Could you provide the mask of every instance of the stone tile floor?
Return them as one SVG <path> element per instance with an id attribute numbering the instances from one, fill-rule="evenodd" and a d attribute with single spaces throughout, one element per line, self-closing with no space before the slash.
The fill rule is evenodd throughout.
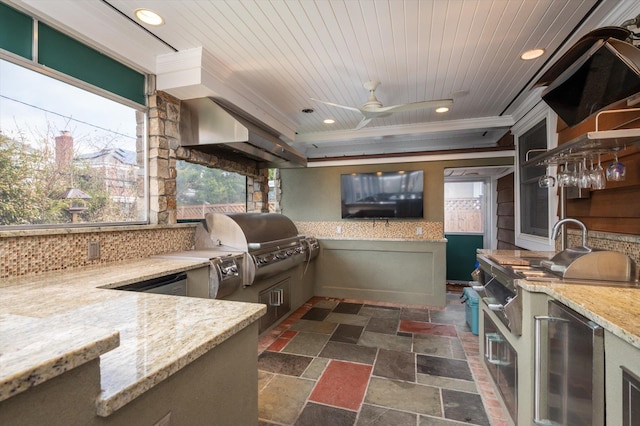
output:
<path id="1" fill-rule="evenodd" d="M 384 304 L 363 301 L 313 298 L 259 341 L 259 425 L 298 425 L 303 426 L 378 425 L 411 426 L 468 424 L 502 426 L 510 424 L 479 356 L 478 337 L 472 334 L 465 322 L 464 306 L 457 293 L 448 293 L 446 309 Z"/>

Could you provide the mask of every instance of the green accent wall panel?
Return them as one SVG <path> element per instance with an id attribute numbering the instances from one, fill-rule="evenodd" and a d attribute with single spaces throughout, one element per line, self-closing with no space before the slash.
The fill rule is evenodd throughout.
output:
<path id="1" fill-rule="evenodd" d="M 447 241 L 446 256 L 447 260 L 446 275 L 447 280 L 462 281 L 472 281 L 471 273 L 475 268 L 477 249 L 483 249 L 483 235 L 473 234 L 444 234 Z"/>
<path id="2" fill-rule="evenodd" d="M 38 53 L 38 62 L 41 64 L 131 100 L 141 105 L 145 105 L 145 76 L 130 68 L 46 25 L 39 22 Z"/>
<path id="3" fill-rule="evenodd" d="M 33 59 L 32 43 L 33 23 L 32 18 L 0 2 L 0 48 L 8 51 L 28 59 Z"/>

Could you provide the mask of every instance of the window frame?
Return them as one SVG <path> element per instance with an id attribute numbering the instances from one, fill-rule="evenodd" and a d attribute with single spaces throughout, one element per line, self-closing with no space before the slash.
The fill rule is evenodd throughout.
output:
<path id="1" fill-rule="evenodd" d="M 136 110 L 144 114 L 143 125 L 140 136 L 144 145 L 144 151 L 142 167 L 144 168 L 143 180 L 144 192 L 143 208 L 145 213 L 145 218 L 141 220 L 121 222 L 92 222 L 39 224 L 5 225 L 0 225 L 0 231 L 54 229 L 128 226 L 143 225 L 148 225 L 150 221 L 149 168 L 149 146 L 148 129 L 149 109 L 147 105 L 142 105 L 119 95 L 53 69 L 44 66 L 34 61 L 15 54 L 0 48 L 0 59 L 70 85 L 98 96 L 105 98 Z M 145 75 L 145 87 L 149 85 L 148 75 Z"/>
<path id="2" fill-rule="evenodd" d="M 521 224 L 522 218 L 521 195 L 521 165 L 520 159 L 521 155 L 519 138 L 524 134 L 539 124 L 542 120 L 546 120 L 547 151 L 557 146 L 557 115 L 544 103 L 540 101 L 534 108 L 512 127 L 512 132 L 514 136 L 516 147 L 515 170 L 515 203 L 514 207 L 515 219 L 515 245 L 525 249 L 539 251 L 555 251 L 555 243 L 550 237 L 552 225 L 557 221 L 557 214 L 558 200 L 555 187 L 547 189 L 548 208 L 547 237 L 523 233 Z M 556 167 L 548 166 L 547 174 L 555 177 Z"/>

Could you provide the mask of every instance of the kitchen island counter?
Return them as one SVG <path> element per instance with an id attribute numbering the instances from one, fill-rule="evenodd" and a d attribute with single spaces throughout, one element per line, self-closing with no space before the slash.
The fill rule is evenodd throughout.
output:
<path id="1" fill-rule="evenodd" d="M 141 260 L 5 280 L 0 286 L 0 326 L 3 331 L 0 343 L 0 400 L 6 400 L 99 357 L 100 393 L 95 404 L 98 416 L 108 416 L 154 387 L 255 322 L 265 311 L 265 305 L 114 290 L 110 288 L 177 272 L 207 267 L 208 262 L 177 259 L 150 259 Z"/>

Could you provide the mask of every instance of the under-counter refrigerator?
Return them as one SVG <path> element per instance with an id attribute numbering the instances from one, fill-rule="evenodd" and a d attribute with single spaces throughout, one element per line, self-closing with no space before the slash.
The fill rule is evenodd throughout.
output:
<path id="1" fill-rule="evenodd" d="M 592 321 L 569 308 L 555 301 L 550 301 L 548 305 L 548 316 L 535 316 L 535 380 L 534 423 L 542 425 L 593 426 L 604 425 L 604 344 L 603 329 Z"/>

